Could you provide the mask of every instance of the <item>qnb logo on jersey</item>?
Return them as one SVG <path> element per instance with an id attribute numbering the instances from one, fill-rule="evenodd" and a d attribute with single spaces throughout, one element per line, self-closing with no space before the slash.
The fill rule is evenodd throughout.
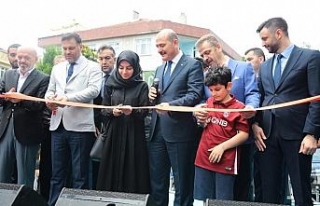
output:
<path id="1" fill-rule="evenodd" d="M 216 124 L 221 126 L 226 127 L 228 126 L 228 122 L 226 120 L 217 118 L 218 117 L 209 117 L 206 121 L 207 125 L 209 123 Z"/>

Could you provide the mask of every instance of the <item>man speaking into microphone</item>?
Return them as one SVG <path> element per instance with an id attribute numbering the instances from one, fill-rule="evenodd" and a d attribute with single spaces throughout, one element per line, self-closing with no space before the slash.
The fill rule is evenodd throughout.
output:
<path id="1" fill-rule="evenodd" d="M 175 196 L 174 205 L 193 205 L 194 164 L 195 150 L 196 146 L 196 123 L 191 113 L 185 112 L 176 112 L 172 111 L 168 112 L 159 110 L 153 110 L 150 130 L 150 134 L 148 138 L 148 143 L 151 185 L 151 194 L 158 206 L 168 206 L 169 196 L 168 192 L 170 176 L 170 167 L 172 167 L 174 177 L 175 189 Z M 156 39 L 156 47 L 164 63 L 157 68 L 155 72 L 155 79 L 159 79 L 158 90 L 154 86 L 149 89 L 149 99 L 153 104 L 161 106 L 188 106 L 192 107 L 196 105 L 200 102 L 203 92 L 203 74 L 200 62 L 184 54 L 179 48 L 179 41 L 176 33 L 170 29 L 164 29 L 157 34 Z M 160 88 L 161 92 L 157 92 Z"/>

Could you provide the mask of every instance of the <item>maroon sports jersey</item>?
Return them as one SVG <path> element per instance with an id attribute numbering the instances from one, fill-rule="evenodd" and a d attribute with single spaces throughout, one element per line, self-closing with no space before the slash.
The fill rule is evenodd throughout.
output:
<path id="1" fill-rule="evenodd" d="M 209 158 L 210 152 L 207 150 L 233 137 L 239 130 L 249 133 L 249 126 L 247 120 L 243 118 L 239 112 L 210 112 L 206 121 L 207 125 L 203 131 L 197 152 L 195 163 L 196 166 L 207 169 L 213 171 L 225 174 L 237 174 L 238 171 L 240 152 L 238 147 L 230 149 L 225 151 L 219 163 L 210 163 Z M 232 96 L 232 99 L 226 103 L 215 102 L 212 97 L 208 98 L 207 102 L 208 108 L 224 108 L 228 109 L 232 108 L 237 109 L 246 107 L 244 104 L 237 100 Z"/>

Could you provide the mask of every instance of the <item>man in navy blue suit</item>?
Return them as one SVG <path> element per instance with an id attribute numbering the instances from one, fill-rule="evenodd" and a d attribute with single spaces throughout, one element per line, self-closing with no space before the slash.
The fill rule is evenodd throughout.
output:
<path id="1" fill-rule="evenodd" d="M 312 205 L 310 178 L 312 156 L 317 147 L 317 142 L 320 132 L 320 101 L 277 109 L 266 110 L 258 114 L 256 118 L 257 123 L 252 126 L 255 132 L 255 143 L 259 150 L 259 161 L 262 184 L 263 202 L 274 203 L 279 203 L 282 164 L 284 159 L 290 178 L 296 205 Z M 274 56 L 261 65 L 258 81 L 261 97 L 260 106 L 272 105 L 310 97 L 320 95 L 320 52 L 315 50 L 305 49 L 300 48 L 291 43 L 288 33 L 288 27 L 286 21 L 282 18 L 271 18 L 260 25 L 257 30 L 262 41 L 262 45 L 271 53 L 274 53 Z"/>
<path id="2" fill-rule="evenodd" d="M 174 177 L 175 189 L 175 195 L 174 206 L 193 206 L 194 163 L 195 154 L 196 148 L 196 123 L 191 113 L 183 112 L 175 112 L 153 111 L 148 145 L 150 162 L 151 194 L 158 206 L 167 206 L 169 199 L 169 183 L 170 165 L 172 168 Z M 169 105 L 178 106 L 188 106 L 193 107 L 199 103 L 203 94 L 203 78 L 202 67 L 200 62 L 183 54 L 179 49 L 179 41 L 176 33 L 170 29 L 164 29 L 157 34 L 156 41 L 156 45 L 158 52 L 161 56 L 164 63 L 156 69 L 155 78 L 160 78 L 159 87 L 160 93 L 153 87 L 150 88 L 149 97 L 152 101 L 163 106 Z"/>

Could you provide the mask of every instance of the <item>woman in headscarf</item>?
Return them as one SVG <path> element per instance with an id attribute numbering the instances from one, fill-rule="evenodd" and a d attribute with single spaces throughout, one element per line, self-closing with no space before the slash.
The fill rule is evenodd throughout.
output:
<path id="1" fill-rule="evenodd" d="M 97 184 L 97 189 L 118 192 L 137 193 L 146 194 L 150 192 L 150 187 L 149 168 L 144 127 L 144 119 L 148 113 L 148 110 L 142 109 L 132 109 L 131 107 L 147 106 L 149 101 L 148 96 L 148 84 L 141 79 L 141 68 L 138 55 L 134 51 L 127 50 L 120 53 L 117 59 L 116 68 L 109 78 L 106 83 L 103 104 L 109 106 L 121 105 L 124 108 L 106 109 L 102 110 L 102 114 L 106 117 L 105 132 L 106 140 L 100 166 Z"/>

